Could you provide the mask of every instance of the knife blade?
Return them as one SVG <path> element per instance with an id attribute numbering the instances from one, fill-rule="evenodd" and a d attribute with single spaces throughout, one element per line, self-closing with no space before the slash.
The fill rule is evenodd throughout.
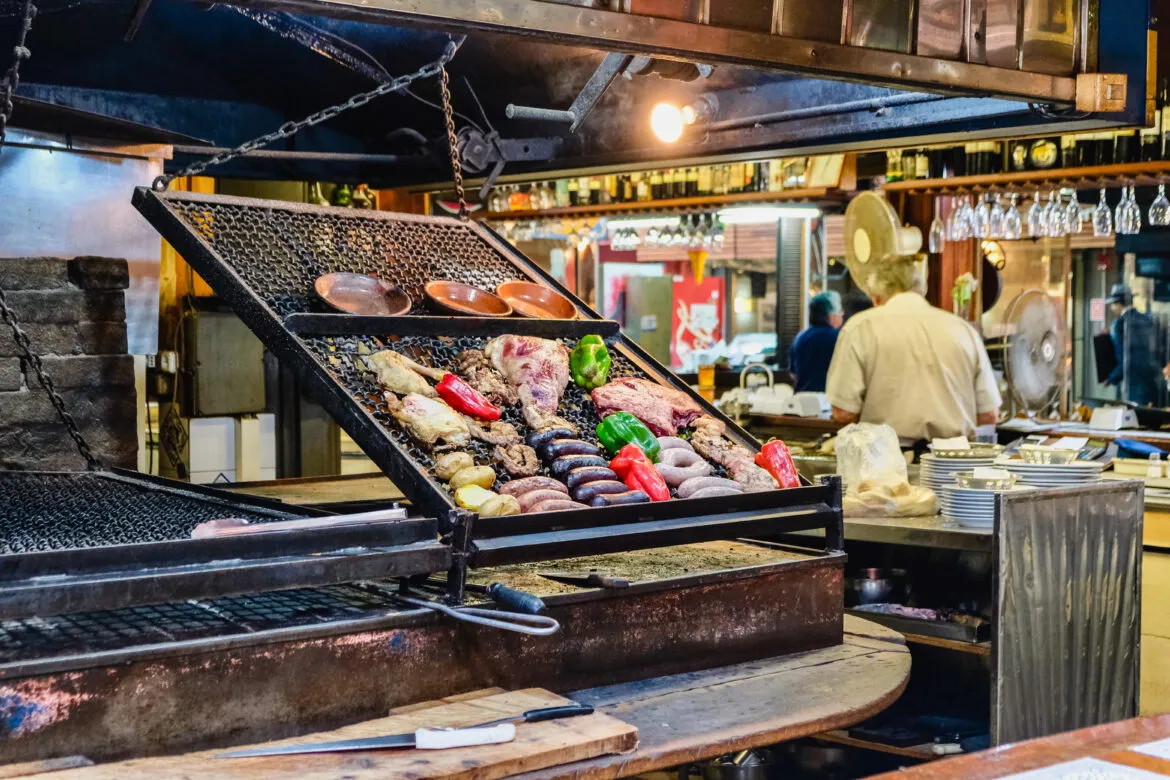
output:
<path id="1" fill-rule="evenodd" d="M 566 572 L 540 572 L 540 576 L 559 583 L 584 587 L 595 587 L 613 589 L 619 589 L 629 587 L 630 583 L 627 579 L 597 572 L 580 573 Z"/>
<path id="2" fill-rule="evenodd" d="M 594 711 L 592 706 L 572 703 L 527 711 L 521 714 L 460 728 L 424 728 L 411 733 L 327 742 L 253 748 L 217 754 L 215 758 L 237 758 L 399 748 L 440 749 L 507 742 L 515 738 L 515 722 L 529 723 L 590 714 Z"/>

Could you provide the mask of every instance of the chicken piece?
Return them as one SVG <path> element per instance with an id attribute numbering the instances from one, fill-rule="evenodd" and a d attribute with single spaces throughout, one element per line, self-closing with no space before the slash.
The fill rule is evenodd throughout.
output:
<path id="1" fill-rule="evenodd" d="M 690 442 L 696 451 L 706 459 L 723 466 L 734 481 L 744 486 L 745 492 L 756 492 L 778 488 L 776 481 L 768 472 L 754 462 L 754 453 L 747 448 L 736 444 L 725 436 L 726 428 L 722 422 L 714 418 L 704 415 L 696 420 Z"/>
<path id="2" fill-rule="evenodd" d="M 629 412 L 639 419 L 657 436 L 674 436 L 679 426 L 685 426 L 703 414 L 703 410 L 692 398 L 682 391 L 664 386 L 645 379 L 621 377 L 593 390 L 591 395 L 599 414 L 602 418 L 619 411 Z"/>
<path id="3" fill-rule="evenodd" d="M 505 470 L 513 477 L 531 477 L 540 473 L 540 462 L 534 449 L 522 443 L 515 443 L 504 445 L 497 445 L 493 451 L 493 457 L 502 464 Z"/>
<path id="4" fill-rule="evenodd" d="M 384 397 L 391 413 L 410 435 L 425 446 L 434 447 L 438 442 L 457 447 L 464 447 L 469 444 L 471 437 L 469 421 L 441 400 L 427 397 L 417 393 L 409 393 L 400 399 L 392 393 L 386 392 Z"/>
<path id="5" fill-rule="evenodd" d="M 458 373 L 479 392 L 497 405 L 508 406 L 516 404 L 519 400 L 516 390 L 492 364 L 482 350 L 471 349 L 461 352 L 456 359 L 456 368 Z"/>
<path id="6" fill-rule="evenodd" d="M 522 405 L 521 410 L 527 423 L 536 433 L 553 428 L 564 428 L 575 433 L 579 430 L 577 426 L 556 414 L 547 412 L 533 405 Z"/>
<path id="7" fill-rule="evenodd" d="M 504 421 L 496 421 L 487 426 L 472 421 L 470 428 L 471 435 L 492 445 L 506 445 L 521 442 L 522 438 L 514 426 Z"/>
<path id="8" fill-rule="evenodd" d="M 534 407 L 548 414 L 555 414 L 570 377 L 569 359 L 571 354 L 565 346 L 555 341 L 535 337 L 504 335 L 489 340 L 484 347 L 484 354 L 516 390 L 522 407 Z"/>
<path id="9" fill-rule="evenodd" d="M 397 352 L 388 349 L 363 357 L 364 364 L 376 375 L 379 382 L 385 389 L 398 394 L 414 393 L 431 398 L 437 397 L 437 392 L 424 380 L 423 375 L 439 380 L 444 373 L 421 365 Z"/>

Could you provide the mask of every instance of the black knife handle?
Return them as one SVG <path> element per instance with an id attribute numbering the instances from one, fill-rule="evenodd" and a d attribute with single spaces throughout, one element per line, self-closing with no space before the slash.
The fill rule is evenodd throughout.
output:
<path id="1" fill-rule="evenodd" d="M 487 595 L 494 601 L 515 611 L 527 614 L 540 614 L 546 609 L 546 605 L 541 598 L 535 595 L 514 589 L 499 583 L 493 583 L 487 587 Z"/>
<path id="2" fill-rule="evenodd" d="M 576 703 L 565 705 L 527 711 L 522 715 L 524 722 L 530 723 L 591 714 L 595 711 L 593 706 Z"/>

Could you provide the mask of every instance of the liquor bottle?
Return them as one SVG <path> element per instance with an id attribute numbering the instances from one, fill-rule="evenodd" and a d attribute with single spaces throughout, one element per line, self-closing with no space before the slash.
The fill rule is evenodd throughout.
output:
<path id="1" fill-rule="evenodd" d="M 1060 137 L 1061 160 L 1060 165 L 1063 168 L 1070 168 L 1077 167 L 1077 151 L 1076 136 L 1071 134 L 1065 134 Z M 1160 143 L 1160 138 L 1156 136 L 1153 141 Z"/>
<path id="2" fill-rule="evenodd" d="M 711 194 L 712 188 L 712 167 L 708 165 L 699 167 L 698 171 L 697 186 L 697 190 L 696 194 L 700 196 L 707 196 Z"/>
<path id="3" fill-rule="evenodd" d="M 667 169 L 663 175 L 663 199 L 669 199 L 675 197 L 675 185 L 676 173 L 674 169 Z"/>
<path id="4" fill-rule="evenodd" d="M 618 202 L 627 203 L 634 200 L 632 178 L 632 174 L 623 174 L 618 177 L 619 185 L 618 184 L 619 193 Z"/>
<path id="5" fill-rule="evenodd" d="M 609 186 L 609 176 L 598 177 L 599 183 L 598 204 L 605 205 L 611 204 L 613 200 Z"/>
<path id="6" fill-rule="evenodd" d="M 699 172 L 697 167 L 692 167 L 687 170 L 686 183 L 686 191 L 685 193 L 687 197 L 694 197 L 698 195 L 698 190 Z"/>
<path id="7" fill-rule="evenodd" d="M 602 183 L 600 177 L 594 176 L 589 178 L 589 203 L 592 205 L 600 205 L 601 201 Z"/>
<path id="8" fill-rule="evenodd" d="M 887 183 L 894 183 L 903 181 L 902 152 L 896 150 L 891 150 L 886 153 L 887 155 L 886 179 Z"/>
<path id="9" fill-rule="evenodd" d="M 1140 144 L 1140 159 L 1144 162 L 1159 160 L 1161 156 L 1161 141 L 1162 137 L 1161 118 L 1161 110 L 1155 110 L 1153 116 L 1153 122 L 1150 127 L 1142 129 L 1139 134 Z"/>
<path id="10" fill-rule="evenodd" d="M 1159 92 L 1160 118 L 1160 123 L 1162 138 L 1161 159 L 1170 159 L 1170 77 L 1163 77 L 1161 87 Z"/>
<path id="11" fill-rule="evenodd" d="M 910 149 L 905 149 L 901 151 L 901 165 L 903 180 L 913 180 L 916 176 L 915 152 Z"/>
<path id="12" fill-rule="evenodd" d="M 930 178 L 930 158 L 928 152 L 924 147 L 917 151 L 915 158 L 915 179 L 926 179 Z"/>
<path id="13" fill-rule="evenodd" d="M 352 193 L 349 185 L 343 183 L 334 189 L 332 196 L 332 205 L 340 207 L 348 207 L 352 206 Z"/>
<path id="14" fill-rule="evenodd" d="M 555 183 L 555 202 L 557 207 L 566 207 L 572 204 L 570 188 L 570 180 L 558 179 Z"/>
<path id="15" fill-rule="evenodd" d="M 651 199 L 656 201 L 664 198 L 663 192 L 664 188 L 664 178 L 662 172 L 656 170 L 651 175 L 650 183 L 651 187 Z"/>
<path id="16" fill-rule="evenodd" d="M 577 205 L 589 205 L 590 199 L 590 182 L 589 177 L 583 176 L 578 178 L 578 194 Z"/>
<path id="17" fill-rule="evenodd" d="M 566 186 L 567 195 L 569 203 L 565 204 L 575 206 L 580 204 L 579 193 L 579 180 L 575 177 L 568 180 Z"/>
<path id="18" fill-rule="evenodd" d="M 635 197 L 638 202 L 650 201 L 652 197 L 650 189 L 650 178 L 649 174 L 641 173 L 634 174 L 636 178 L 635 187 Z"/>
<path id="19" fill-rule="evenodd" d="M 614 203 L 619 202 L 619 191 L 618 176 L 615 174 L 611 174 L 605 177 L 605 190 L 608 194 L 610 203 Z"/>
<path id="20" fill-rule="evenodd" d="M 782 159 L 776 158 L 769 161 L 769 177 L 768 190 L 772 192 L 778 192 L 783 190 L 783 163 Z"/>
<path id="21" fill-rule="evenodd" d="M 675 170 L 675 177 L 672 195 L 675 198 L 681 198 L 686 196 L 688 170 L 681 168 Z"/>

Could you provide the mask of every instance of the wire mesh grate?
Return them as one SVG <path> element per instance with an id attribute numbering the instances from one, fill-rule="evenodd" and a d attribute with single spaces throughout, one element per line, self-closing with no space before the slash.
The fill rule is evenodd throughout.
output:
<path id="1" fill-rule="evenodd" d="M 258 522 L 294 518 L 296 514 L 239 505 L 172 490 L 161 489 L 93 473 L 44 473 L 0 472 L 0 554 L 8 554 L 144 543 L 188 539 L 194 526 L 209 520 L 236 517 Z"/>
<path id="2" fill-rule="evenodd" d="M 431 280 L 454 280 L 489 290 L 510 279 L 525 278 L 516 267 L 470 226 L 447 220 L 412 220 L 388 218 L 383 215 L 333 209 L 329 212 L 293 207 L 282 209 L 265 206 L 189 201 L 168 196 L 167 204 L 191 226 L 267 305 L 282 317 L 295 312 L 322 312 L 330 310 L 314 295 L 314 280 L 324 274 L 345 271 L 377 276 L 409 293 L 414 304 L 413 313 L 424 312 L 424 285 Z"/>
<path id="3" fill-rule="evenodd" d="M 254 633 L 271 629 L 315 625 L 372 616 L 396 608 L 396 603 L 389 594 L 355 585 L 338 585 L 318 588 L 269 592 L 237 597 L 146 606 L 52 617 L 0 621 L 0 665 L 68 655 L 119 650 L 165 642 L 177 642 Z"/>

